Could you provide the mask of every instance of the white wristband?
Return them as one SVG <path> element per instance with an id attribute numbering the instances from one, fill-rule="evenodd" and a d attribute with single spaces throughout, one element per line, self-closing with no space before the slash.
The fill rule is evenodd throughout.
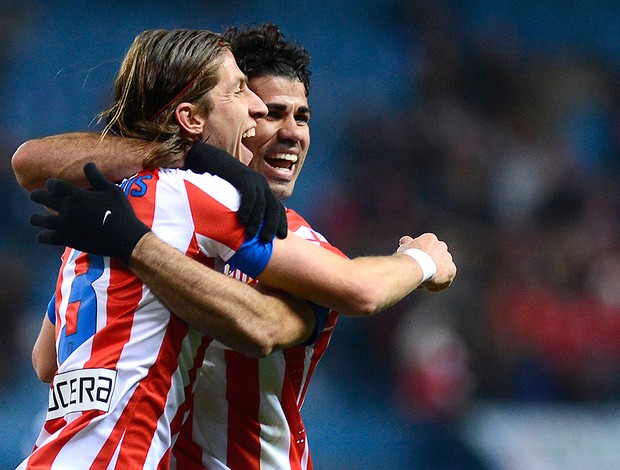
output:
<path id="1" fill-rule="evenodd" d="M 423 274 L 423 278 L 422 282 L 427 282 L 425 281 L 431 280 L 436 273 L 437 269 L 436 265 L 431 256 L 422 250 L 415 248 L 409 248 L 399 253 L 405 254 L 410 257 L 416 261 L 419 265 L 422 270 Z"/>

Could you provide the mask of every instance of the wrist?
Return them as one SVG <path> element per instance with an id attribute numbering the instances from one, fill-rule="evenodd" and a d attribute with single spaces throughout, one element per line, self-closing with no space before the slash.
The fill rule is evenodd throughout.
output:
<path id="1" fill-rule="evenodd" d="M 432 257 L 427 253 L 420 249 L 416 248 L 409 248 L 399 253 L 409 256 L 415 260 L 421 268 L 423 275 L 422 283 L 423 283 L 432 279 L 436 273 L 437 269 L 436 265 Z"/>

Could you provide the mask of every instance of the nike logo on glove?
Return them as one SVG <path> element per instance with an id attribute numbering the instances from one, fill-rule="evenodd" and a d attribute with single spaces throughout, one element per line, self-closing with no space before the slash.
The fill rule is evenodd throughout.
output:
<path id="1" fill-rule="evenodd" d="M 109 215 L 111 215 L 111 211 L 109 210 L 107 210 L 104 215 L 103 221 L 102 222 L 102 226 L 104 225 L 106 220 Z"/>

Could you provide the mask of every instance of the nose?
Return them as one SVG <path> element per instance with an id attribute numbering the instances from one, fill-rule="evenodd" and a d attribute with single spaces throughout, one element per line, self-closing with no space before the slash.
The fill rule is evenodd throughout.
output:
<path id="1" fill-rule="evenodd" d="M 278 131 L 278 135 L 281 140 L 286 140 L 295 142 L 299 142 L 303 139 L 305 128 L 299 125 L 294 115 L 290 115 L 285 119 L 283 120 L 282 125 Z"/>
<path id="2" fill-rule="evenodd" d="M 261 99 L 253 92 L 247 87 L 248 97 L 248 111 L 251 117 L 255 119 L 263 118 L 267 115 L 268 111 L 267 107 Z"/>

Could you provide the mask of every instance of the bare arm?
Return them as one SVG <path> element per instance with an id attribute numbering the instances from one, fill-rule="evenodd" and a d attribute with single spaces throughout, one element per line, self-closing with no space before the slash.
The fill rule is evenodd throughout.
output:
<path id="1" fill-rule="evenodd" d="M 363 257 L 350 260 L 340 257 L 289 232 L 287 239 L 275 239 L 272 258 L 263 272 L 258 277 L 261 281 L 300 297 L 353 316 L 374 314 L 392 305 L 420 286 L 423 279 L 422 270 L 417 262 L 405 255 L 397 253 L 391 256 Z M 219 274 L 192 260 L 159 239 L 149 232 L 140 241 L 131 255 L 129 267 L 150 286 L 156 286 L 153 292 L 175 311 L 184 311 L 182 318 L 196 326 L 202 319 L 212 325 L 206 328 L 219 338 L 230 334 L 234 331 L 249 335 L 256 334 L 263 338 L 277 338 L 274 343 L 279 341 L 291 344 L 302 340 L 299 334 L 294 342 L 287 338 L 300 326 L 291 322 L 291 316 L 271 311 L 274 317 L 256 318 L 265 312 L 262 306 L 253 310 L 265 299 L 245 298 L 235 289 L 236 296 L 225 289 Z M 448 287 L 457 272 L 446 245 L 431 234 L 424 234 L 399 248 L 417 247 L 430 254 L 437 266 L 437 275 L 425 285 L 430 291 Z M 236 320 L 225 316 L 215 320 L 212 315 L 205 316 L 204 312 L 214 309 L 218 311 L 234 313 Z M 262 329 L 253 325 L 263 326 L 268 332 L 263 336 Z M 249 317 L 242 312 L 253 311 Z M 191 311 L 193 316 L 184 316 Z M 230 343 L 232 338 L 224 338 Z M 231 302 L 231 308 L 225 308 Z M 231 322 L 234 328 L 229 329 Z"/>
<path id="2" fill-rule="evenodd" d="M 134 174 L 142 169 L 142 162 L 152 144 L 138 139 L 121 138 L 112 135 L 108 135 L 102 139 L 99 133 L 66 133 L 27 141 L 18 148 L 12 158 L 12 166 L 19 184 L 29 191 L 44 186 L 46 180 L 51 177 L 61 178 L 83 187 L 89 186 L 82 169 L 87 162 L 95 162 L 102 172 L 112 181 L 119 181 Z"/>
<path id="3" fill-rule="evenodd" d="M 262 293 L 248 285 L 217 272 L 186 256 L 151 233 L 147 233 L 135 247 L 129 266 L 151 289 L 156 296 L 172 311 L 185 321 L 229 346 L 249 356 L 262 357 L 274 350 L 296 345 L 308 338 L 315 325 L 314 316 L 307 302 L 284 293 L 272 291 Z"/>
<path id="4" fill-rule="evenodd" d="M 57 359 L 55 345 L 55 335 L 54 326 L 50 321 L 46 314 L 32 352 L 32 363 L 39 379 L 44 382 L 51 382 L 57 370 Z"/>
<path id="5" fill-rule="evenodd" d="M 345 259 L 318 247 L 290 233 L 286 240 L 275 240 L 272 258 L 264 271 L 258 278 L 262 281 L 314 302 L 331 308 L 351 316 L 361 316 L 375 314 L 391 306 L 422 285 L 423 273 L 421 266 L 409 256 L 399 253 L 389 256 L 374 256 Z M 432 234 L 425 234 L 415 239 L 406 236 L 406 243 L 397 250 L 402 251 L 408 248 L 418 248 L 430 255 L 437 267 L 437 274 L 423 286 L 431 290 L 440 290 L 450 285 L 456 273 L 456 268 L 445 243 Z"/>

